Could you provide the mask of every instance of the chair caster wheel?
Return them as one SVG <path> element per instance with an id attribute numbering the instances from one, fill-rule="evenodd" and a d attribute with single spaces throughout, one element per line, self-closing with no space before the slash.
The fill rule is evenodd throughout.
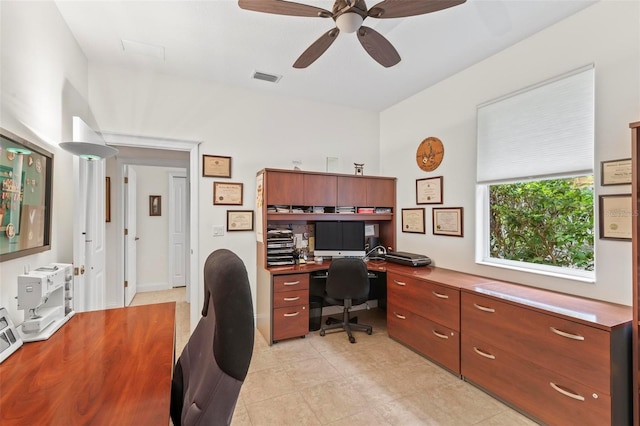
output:
<path id="1" fill-rule="evenodd" d="M 322 330 L 319 332 L 320 336 L 325 336 L 325 332 L 326 331 Z"/>
<path id="2" fill-rule="evenodd" d="M 367 329 L 367 334 L 370 335 L 372 334 L 372 330 L 370 328 L 368 331 Z"/>
<path id="3" fill-rule="evenodd" d="M 330 319 L 327 319 L 325 322 L 326 325 L 330 325 L 332 322 L 331 323 Z"/>
<path id="4" fill-rule="evenodd" d="M 349 336 L 349 340 L 351 343 L 355 343 L 356 342 L 355 338 L 351 336 L 350 338 Z"/>

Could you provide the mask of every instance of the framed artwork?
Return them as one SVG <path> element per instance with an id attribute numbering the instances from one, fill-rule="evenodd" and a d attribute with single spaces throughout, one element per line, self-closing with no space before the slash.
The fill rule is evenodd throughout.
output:
<path id="1" fill-rule="evenodd" d="M 443 204 L 443 179 L 442 175 L 437 177 L 420 179 L 416 179 L 416 204 L 420 205 L 425 204 Z"/>
<path id="2" fill-rule="evenodd" d="M 601 186 L 623 185 L 632 183 L 632 162 L 631 157 L 627 159 L 623 159 L 606 161 L 601 161 Z"/>
<path id="3" fill-rule="evenodd" d="M 402 209 L 402 232 L 413 233 L 418 233 L 425 234 L 425 208 L 411 208 L 409 209 Z"/>
<path id="4" fill-rule="evenodd" d="M 149 198 L 149 216 L 161 216 L 161 196 L 159 195 L 150 195 Z"/>
<path id="5" fill-rule="evenodd" d="M 227 210 L 227 231 L 252 231 L 254 222 L 254 214 L 253 210 Z"/>
<path id="6" fill-rule="evenodd" d="M 243 183 L 221 182 L 214 182 L 213 187 L 213 205 L 243 205 Z"/>
<path id="7" fill-rule="evenodd" d="M 599 195 L 599 233 L 601 239 L 622 240 L 632 241 L 632 196 L 629 194 L 616 194 L 612 195 Z"/>
<path id="8" fill-rule="evenodd" d="M 202 167 L 203 173 L 203 177 L 214 177 L 231 178 L 231 157 L 207 155 L 203 155 L 203 163 Z"/>
<path id="9" fill-rule="evenodd" d="M 52 222 L 51 203 L 52 199 L 54 154 L 31 142 L 0 127 L 0 205 L 0 262 L 50 250 Z"/>
<path id="10" fill-rule="evenodd" d="M 105 222 L 111 222 L 110 195 L 110 177 L 106 177 L 105 180 Z"/>
<path id="11" fill-rule="evenodd" d="M 463 237 L 463 207 L 443 208 L 438 208 L 434 207 L 432 210 L 433 222 L 433 235 L 443 235 L 448 236 Z"/>

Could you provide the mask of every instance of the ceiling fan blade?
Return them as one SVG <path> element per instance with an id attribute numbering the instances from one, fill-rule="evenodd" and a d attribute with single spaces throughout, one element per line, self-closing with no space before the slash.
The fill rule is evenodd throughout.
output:
<path id="1" fill-rule="evenodd" d="M 280 0 L 239 0 L 238 3 L 240 8 L 252 11 L 276 14 L 293 16 L 314 17 L 330 17 L 333 15 L 327 10 L 308 5 Z"/>
<path id="2" fill-rule="evenodd" d="M 371 8 L 368 13 L 368 17 L 379 18 L 392 18 L 405 17 L 425 14 L 441 10 L 462 4 L 467 0 L 384 0 Z"/>
<path id="3" fill-rule="evenodd" d="M 333 28 L 325 33 L 303 52 L 293 65 L 294 68 L 305 68 L 312 64 L 316 60 L 328 49 L 338 36 L 340 31 L 338 28 Z"/>
<path id="4" fill-rule="evenodd" d="M 400 62 L 401 58 L 396 50 L 386 38 L 371 28 L 362 25 L 357 32 L 359 40 L 363 47 L 372 58 L 385 67 L 390 67 L 395 65 Z"/>

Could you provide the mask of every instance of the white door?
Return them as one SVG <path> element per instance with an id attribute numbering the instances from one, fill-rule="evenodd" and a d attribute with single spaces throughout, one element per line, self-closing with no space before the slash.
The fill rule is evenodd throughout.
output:
<path id="1" fill-rule="evenodd" d="M 125 306 L 129 306 L 135 295 L 137 290 L 137 244 L 138 238 L 137 234 L 136 215 L 137 214 L 136 203 L 137 199 L 136 194 L 136 172 L 132 167 L 125 165 L 125 198 L 125 259 L 124 263 L 125 279 Z"/>
<path id="2" fill-rule="evenodd" d="M 188 192 L 186 174 L 181 174 L 171 173 L 169 177 L 169 282 L 171 287 L 179 287 L 187 285 L 187 263 L 188 259 L 187 252 L 187 238 Z"/>
<path id="3" fill-rule="evenodd" d="M 89 160 L 74 156 L 74 205 L 73 209 L 74 219 L 74 266 L 78 271 L 74 281 L 74 310 L 79 311 L 86 311 L 104 309 L 106 284 L 105 269 L 105 160 Z M 100 137 L 78 117 L 73 117 L 73 139 L 80 141 L 92 141 Z"/>

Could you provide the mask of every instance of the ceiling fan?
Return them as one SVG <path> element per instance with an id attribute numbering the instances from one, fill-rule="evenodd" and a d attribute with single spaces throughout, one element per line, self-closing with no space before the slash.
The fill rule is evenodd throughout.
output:
<path id="1" fill-rule="evenodd" d="M 341 31 L 349 33 L 357 32 L 358 39 L 363 47 L 372 58 L 385 67 L 390 67 L 399 63 L 401 59 L 397 51 L 386 38 L 372 28 L 362 25 L 363 21 L 368 17 L 381 19 L 406 17 L 430 13 L 465 3 L 466 0 L 384 0 L 367 10 L 365 0 L 336 0 L 331 11 L 309 5 L 281 0 L 239 0 L 239 5 L 242 9 L 260 12 L 284 15 L 309 17 L 332 18 L 335 22 L 336 26 L 325 33 L 303 52 L 293 65 L 294 68 L 306 68 L 322 55 L 335 40 Z"/>

